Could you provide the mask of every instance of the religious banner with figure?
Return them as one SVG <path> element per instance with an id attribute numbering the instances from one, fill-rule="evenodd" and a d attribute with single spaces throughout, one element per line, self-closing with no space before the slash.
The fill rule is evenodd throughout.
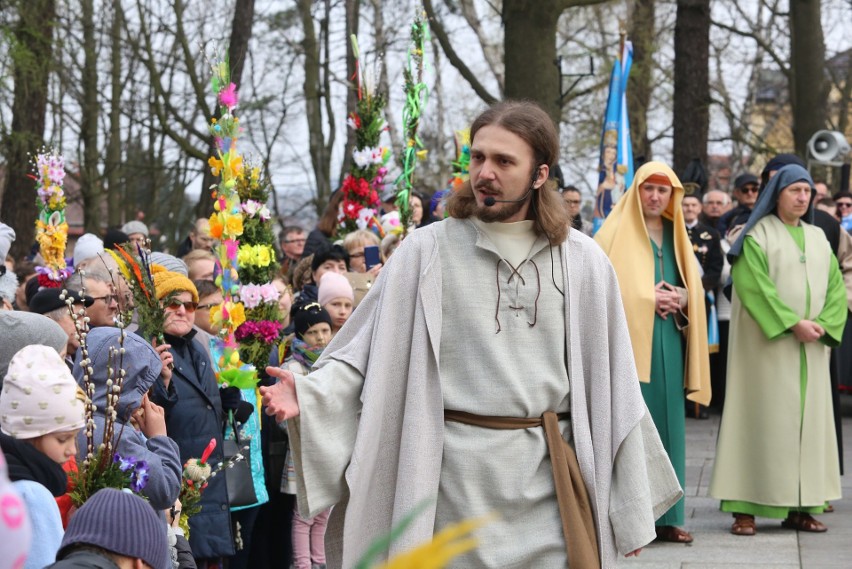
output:
<path id="1" fill-rule="evenodd" d="M 627 83 L 632 63 L 632 42 L 622 41 L 620 52 L 613 65 L 610 82 L 608 100 L 604 120 L 601 140 L 598 184 L 595 195 L 595 205 L 593 225 L 593 231 L 597 231 L 614 206 L 632 182 L 633 174 L 633 159 L 626 99 Z"/>

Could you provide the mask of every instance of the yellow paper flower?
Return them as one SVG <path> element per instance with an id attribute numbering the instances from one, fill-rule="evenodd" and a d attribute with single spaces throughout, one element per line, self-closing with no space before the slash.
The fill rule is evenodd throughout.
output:
<path id="1" fill-rule="evenodd" d="M 241 215 L 228 215 L 226 221 L 224 231 L 228 237 L 233 238 L 240 236 L 243 232 L 243 220 Z M 212 226 L 211 228 L 211 234 L 212 232 Z"/>
<path id="2" fill-rule="evenodd" d="M 221 239 L 224 230 L 224 226 L 221 222 L 219 214 L 213 214 L 209 219 L 209 231 L 211 236 L 217 240 Z"/>
<path id="3" fill-rule="evenodd" d="M 239 265 L 246 265 L 250 264 L 252 253 L 252 246 L 244 245 L 239 247 L 237 259 Z"/>
<path id="4" fill-rule="evenodd" d="M 226 180 L 232 180 L 239 176 L 243 169 L 243 160 L 241 155 L 237 154 L 231 156 L 230 153 L 224 157 L 224 160 L 227 164 L 227 168 L 223 175 Z"/>
<path id="5" fill-rule="evenodd" d="M 211 325 L 214 329 L 226 328 L 228 327 L 235 329 L 245 322 L 246 319 L 244 305 L 238 302 L 237 303 L 229 301 L 211 308 L 209 320 Z M 223 319 L 223 306 L 228 313 L 230 319 L 227 322 Z"/>
<path id="6" fill-rule="evenodd" d="M 256 264 L 261 267 L 267 267 L 271 263 L 272 259 L 271 251 L 268 246 L 259 246 L 256 256 L 257 263 Z"/>
<path id="7" fill-rule="evenodd" d="M 243 303 L 229 303 L 230 307 L 230 314 L 231 326 L 235 329 L 244 323 L 246 319 L 244 307 Z"/>
<path id="8" fill-rule="evenodd" d="M 210 157 L 208 161 L 208 165 L 210 166 L 212 175 L 215 176 L 219 176 L 220 173 L 224 166 L 223 161 L 215 157 Z"/>

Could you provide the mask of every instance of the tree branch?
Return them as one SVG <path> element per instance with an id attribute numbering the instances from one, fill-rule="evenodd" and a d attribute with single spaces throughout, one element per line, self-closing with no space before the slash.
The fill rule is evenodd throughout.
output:
<path id="1" fill-rule="evenodd" d="M 476 94 L 486 103 L 490 105 L 497 102 L 497 98 L 490 94 L 486 88 L 482 85 L 473 73 L 455 51 L 451 44 L 446 31 L 435 13 L 431 0 L 423 0 L 423 6 L 430 23 L 430 27 L 435 37 L 436 37 L 449 61 L 459 72 L 462 76 L 471 86 Z"/>

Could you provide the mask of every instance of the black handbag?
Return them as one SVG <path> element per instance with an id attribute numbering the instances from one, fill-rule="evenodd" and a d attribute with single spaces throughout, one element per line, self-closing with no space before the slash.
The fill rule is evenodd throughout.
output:
<path id="1" fill-rule="evenodd" d="M 241 441 L 237 425 L 233 417 L 233 413 L 229 413 L 229 418 L 234 438 L 223 440 L 223 453 L 227 465 L 224 471 L 230 507 L 250 506 L 257 503 L 257 497 L 254 486 L 251 467 L 251 452 L 250 445 Z M 234 460 L 238 454 L 243 456 L 238 460 Z"/>

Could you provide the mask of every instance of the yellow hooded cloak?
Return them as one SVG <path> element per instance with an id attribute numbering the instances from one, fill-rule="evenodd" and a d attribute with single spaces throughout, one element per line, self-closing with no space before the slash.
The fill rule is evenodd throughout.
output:
<path id="1" fill-rule="evenodd" d="M 709 350 L 704 295 L 699 269 L 686 229 L 681 206 L 684 193 L 682 184 L 671 168 L 659 162 L 648 162 L 638 169 L 629 189 L 617 203 L 594 238 L 610 258 L 618 278 L 639 378 L 643 382 L 650 382 L 652 342 L 655 314 L 654 254 L 644 219 L 639 188 L 652 174 L 664 174 L 670 181 L 673 189 L 672 196 L 662 217 L 673 222 L 675 255 L 680 276 L 688 295 L 687 311 L 690 323 L 684 331 L 686 338 L 684 384 L 688 399 L 706 406 L 710 401 Z"/>

